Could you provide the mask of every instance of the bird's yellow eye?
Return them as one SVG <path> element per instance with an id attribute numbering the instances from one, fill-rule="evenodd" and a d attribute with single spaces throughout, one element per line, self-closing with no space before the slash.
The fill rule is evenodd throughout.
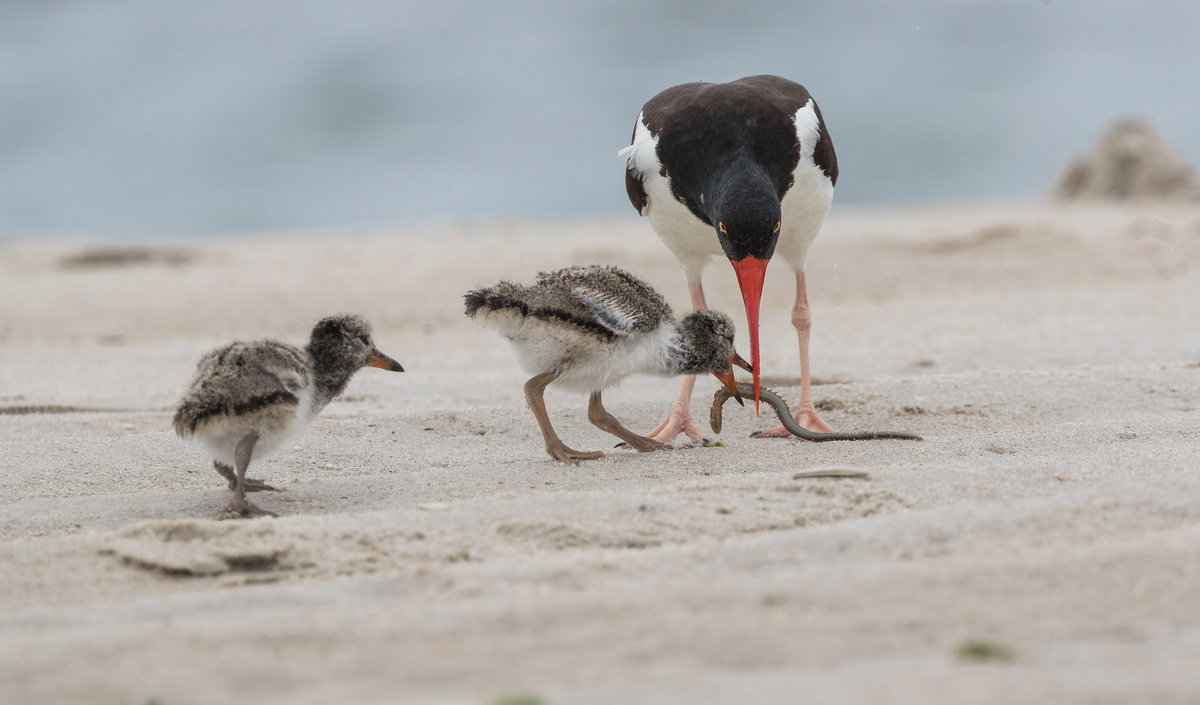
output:
<path id="1" fill-rule="evenodd" d="M 726 229 L 722 220 L 718 224 L 719 229 L 723 234 L 727 234 L 727 233 Z"/>
<path id="2" fill-rule="evenodd" d="M 773 232 L 774 233 L 778 233 L 780 229 L 781 225 L 781 221 L 777 221 L 774 227 Z"/>

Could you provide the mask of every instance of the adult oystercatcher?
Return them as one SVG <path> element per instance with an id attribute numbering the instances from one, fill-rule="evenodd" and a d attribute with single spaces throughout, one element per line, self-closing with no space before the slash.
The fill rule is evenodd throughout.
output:
<path id="1" fill-rule="evenodd" d="M 225 511 L 241 516 L 274 514 L 247 502 L 244 492 L 276 489 L 259 480 L 245 478 L 249 463 L 272 453 L 289 438 L 301 432 L 332 399 L 342 392 L 355 372 L 367 365 L 393 371 L 403 371 L 402 365 L 375 349 L 368 321 L 354 314 L 324 318 L 313 328 L 309 344 L 303 349 L 272 340 L 237 341 L 209 352 L 199 360 L 194 380 L 181 400 L 172 424 L 180 437 L 194 436 L 210 451 L 216 471 L 227 480 L 235 495 Z"/>
<path id="2" fill-rule="evenodd" d="M 668 444 L 638 435 L 621 425 L 602 405 L 602 391 L 634 373 L 666 375 L 713 373 L 740 401 L 731 365 L 750 366 L 733 351 L 734 325 L 724 313 L 701 309 L 676 322 L 667 301 L 649 285 L 620 268 L 595 266 L 573 267 L 540 274 L 534 284 L 527 286 L 505 281 L 464 294 L 466 315 L 495 328 L 514 345 L 520 364 L 534 376 L 525 383 L 525 396 L 543 434 L 547 453 L 557 460 L 568 463 L 605 457 L 598 451 L 578 451 L 564 445 L 550 424 L 542 394 L 551 381 L 562 387 L 591 393 L 588 417 L 593 424 L 642 452 L 671 448 Z"/>
<path id="3" fill-rule="evenodd" d="M 795 413 L 797 422 L 813 431 L 832 430 L 818 415 L 812 403 L 809 358 L 810 311 L 805 282 L 806 256 L 831 204 L 838 173 L 835 150 L 816 103 L 804 86 L 776 75 L 758 75 L 726 83 L 688 83 L 666 89 L 645 103 L 635 125 L 631 144 L 619 153 L 626 158 L 626 187 L 631 202 L 682 264 L 694 309 L 706 308 L 700 273 L 711 256 L 723 255 L 731 261 L 744 301 L 750 335 L 756 408 L 759 400 L 759 308 L 767 263 L 778 252 L 795 272 L 796 299 L 791 318 L 798 335 L 801 370 L 801 399 Z M 695 379 L 689 377 L 667 418 L 649 436 L 667 442 L 682 431 L 697 442 L 702 436 L 687 410 Z M 758 435 L 789 436 L 781 427 Z"/>

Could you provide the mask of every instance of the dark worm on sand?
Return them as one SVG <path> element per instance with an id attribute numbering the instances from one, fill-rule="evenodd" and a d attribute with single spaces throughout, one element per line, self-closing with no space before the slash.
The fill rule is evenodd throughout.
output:
<path id="1" fill-rule="evenodd" d="M 827 432 L 814 432 L 804 428 L 795 422 L 785 401 L 777 393 L 765 388 L 760 388 L 759 397 L 773 407 L 783 426 L 797 437 L 814 442 L 871 440 L 882 439 L 924 440 L 921 436 L 909 433 L 889 431 Z M 710 414 L 710 423 L 714 433 L 720 434 L 722 424 L 722 410 L 724 403 L 733 396 L 728 389 L 722 387 L 716 392 Z M 751 400 L 754 396 L 753 385 L 746 383 L 738 383 L 739 394 Z"/>

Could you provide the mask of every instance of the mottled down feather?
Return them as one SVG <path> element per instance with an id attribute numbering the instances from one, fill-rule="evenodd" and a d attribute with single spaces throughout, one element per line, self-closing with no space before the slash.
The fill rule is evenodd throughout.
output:
<path id="1" fill-rule="evenodd" d="M 176 432 L 181 436 L 192 435 L 203 422 L 220 415 L 234 416 L 249 413 L 274 404 L 298 404 L 300 392 L 311 383 L 307 362 L 302 351 L 273 339 L 249 342 L 238 341 L 205 354 L 198 362 L 193 384 L 181 401 L 173 421 Z"/>
<path id="2" fill-rule="evenodd" d="M 540 274 L 534 284 L 528 286 L 506 281 L 500 282 L 493 286 L 468 292 L 465 297 L 466 315 L 474 317 L 481 308 L 487 311 L 512 310 L 522 316 L 567 324 L 607 340 L 627 336 L 633 333 L 649 333 L 673 316 L 671 308 L 662 297 L 647 284 L 636 277 L 616 267 L 594 265 L 570 267 Z"/>

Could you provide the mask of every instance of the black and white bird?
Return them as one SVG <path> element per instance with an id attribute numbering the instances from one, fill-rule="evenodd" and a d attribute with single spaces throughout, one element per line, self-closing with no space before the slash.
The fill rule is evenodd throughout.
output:
<path id="1" fill-rule="evenodd" d="M 671 448 L 668 444 L 636 434 L 620 424 L 602 405 L 601 391 L 636 373 L 670 376 L 711 372 L 741 401 L 732 372 L 734 363 L 749 370 L 749 365 L 733 350 L 734 326 L 726 314 L 709 310 L 697 311 L 676 322 L 667 301 L 646 283 L 619 268 L 599 266 L 575 267 L 540 274 L 534 284 L 528 286 L 505 281 L 465 294 L 465 314 L 496 329 L 514 345 L 521 367 L 534 376 L 525 383 L 525 397 L 541 429 L 549 456 L 568 463 L 605 457 L 598 451 L 578 451 L 564 445 L 550 423 L 543 398 L 544 390 L 551 382 L 568 389 L 590 393 L 589 421 L 641 452 Z"/>
<path id="2" fill-rule="evenodd" d="M 742 294 L 748 322 L 757 411 L 760 367 L 758 326 L 760 302 L 767 264 L 778 253 L 794 272 L 797 292 L 791 320 L 798 333 L 801 368 L 801 398 L 795 420 L 811 430 L 830 431 L 812 405 L 809 360 L 810 312 L 804 278 L 807 254 L 822 225 L 833 198 L 838 172 L 835 150 L 817 105 L 804 86 L 779 76 L 758 75 L 726 83 L 688 83 L 666 89 L 646 102 L 637 118 L 631 144 L 619 153 L 626 159 L 626 187 L 631 202 L 676 257 L 684 270 L 694 310 L 707 307 L 700 277 L 709 258 L 723 254 L 732 264 Z M 701 436 L 687 409 L 695 379 L 688 378 L 670 414 L 649 436 L 667 443 L 682 431 L 695 440 Z M 791 435 L 781 428 L 760 435 Z"/>
<path id="3" fill-rule="evenodd" d="M 275 490 L 269 484 L 245 477 L 249 463 L 269 455 L 290 438 L 303 431 L 313 419 L 334 398 L 341 393 L 356 372 L 367 365 L 393 371 L 403 371 L 402 365 L 375 349 L 370 323 L 356 314 L 323 318 L 314 326 L 308 345 L 303 349 L 273 340 L 237 341 L 207 353 L 198 362 L 195 377 L 180 402 L 172 423 L 179 437 L 195 437 L 209 452 L 218 473 L 227 480 L 234 497 L 225 511 L 237 515 L 275 515 L 246 501 L 246 491 Z"/>

